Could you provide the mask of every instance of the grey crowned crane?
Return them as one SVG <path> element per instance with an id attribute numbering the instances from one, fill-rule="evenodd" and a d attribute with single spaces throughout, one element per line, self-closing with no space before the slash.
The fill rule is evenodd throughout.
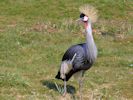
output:
<path id="1" fill-rule="evenodd" d="M 86 35 L 86 43 L 79 44 L 71 46 L 65 53 L 62 59 L 61 65 L 59 70 L 56 76 L 57 79 L 60 79 L 64 81 L 64 95 L 65 95 L 67 91 L 66 87 L 66 83 L 73 75 L 77 75 L 76 73 L 78 73 L 78 80 L 79 84 L 80 94 L 81 94 L 82 81 L 85 70 L 86 72 L 92 66 L 95 61 L 97 57 L 97 48 L 94 41 L 92 32 L 92 28 L 91 24 L 95 22 L 96 22 L 97 16 L 97 10 L 92 6 L 88 5 L 84 5 L 82 6 L 81 6 L 79 10 L 80 10 L 80 19 L 84 24 L 84 25 L 86 32 L 85 37 Z"/>

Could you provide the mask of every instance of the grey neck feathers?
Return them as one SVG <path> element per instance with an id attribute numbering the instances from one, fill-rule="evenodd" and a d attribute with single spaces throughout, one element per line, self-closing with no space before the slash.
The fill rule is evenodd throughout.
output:
<path id="1" fill-rule="evenodd" d="M 86 41 L 87 49 L 86 47 L 87 51 L 87 58 L 90 62 L 94 62 L 97 57 L 97 49 L 93 38 L 92 31 L 91 23 L 89 20 L 86 26 Z"/>

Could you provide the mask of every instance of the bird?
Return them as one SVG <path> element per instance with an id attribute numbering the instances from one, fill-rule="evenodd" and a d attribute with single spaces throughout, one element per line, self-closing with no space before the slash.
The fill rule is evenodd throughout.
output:
<path id="1" fill-rule="evenodd" d="M 88 4 L 84 4 L 86 5 L 83 5 L 79 8 L 80 12 L 80 18 L 77 20 L 80 20 L 84 25 L 85 31 L 86 41 L 85 43 L 81 43 L 73 45 L 69 48 L 67 50 L 64 54 L 62 58 L 61 65 L 56 76 L 54 77 L 56 78 L 64 81 L 64 91 L 63 95 L 65 96 L 66 92 L 67 94 L 66 82 L 69 81 L 70 78 L 75 75 L 76 76 L 78 76 L 78 80 L 80 93 L 81 95 L 82 91 L 84 73 L 89 69 L 90 69 L 95 62 L 96 60 L 98 51 L 97 50 L 96 44 L 95 44 L 92 32 L 92 24 L 96 22 L 97 20 L 97 9 L 93 6 Z M 82 98 L 82 94 L 80 97 Z"/>

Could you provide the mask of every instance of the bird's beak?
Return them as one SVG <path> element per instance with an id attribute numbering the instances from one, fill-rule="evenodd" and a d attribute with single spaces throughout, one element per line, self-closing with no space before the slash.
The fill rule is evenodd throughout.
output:
<path id="1" fill-rule="evenodd" d="M 77 25 L 78 24 L 82 24 L 82 22 L 83 22 L 81 18 L 80 18 L 76 20 Z"/>
<path id="2" fill-rule="evenodd" d="M 75 21 L 77 22 L 81 22 L 83 20 L 80 18 Z"/>

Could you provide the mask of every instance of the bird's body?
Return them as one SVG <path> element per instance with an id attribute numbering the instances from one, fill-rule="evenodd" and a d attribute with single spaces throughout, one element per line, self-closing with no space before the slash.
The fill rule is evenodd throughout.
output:
<path id="1" fill-rule="evenodd" d="M 62 59 L 62 63 L 63 61 L 67 61 L 72 60 L 72 59 L 75 53 L 76 55 L 76 56 L 73 62 L 72 63 L 72 67 L 68 73 L 66 73 L 66 81 L 68 81 L 71 77 L 71 76 L 77 72 L 81 71 L 82 69 L 83 71 L 87 70 L 92 66 L 93 62 L 93 61 L 87 59 L 87 54 L 86 47 L 87 49 L 86 43 L 82 43 L 84 44 L 79 44 L 71 46 L 65 53 Z M 65 79 L 61 79 L 63 78 L 59 76 L 61 76 L 60 73 L 62 72 L 59 71 L 56 77 L 56 78 L 64 80 Z"/>

